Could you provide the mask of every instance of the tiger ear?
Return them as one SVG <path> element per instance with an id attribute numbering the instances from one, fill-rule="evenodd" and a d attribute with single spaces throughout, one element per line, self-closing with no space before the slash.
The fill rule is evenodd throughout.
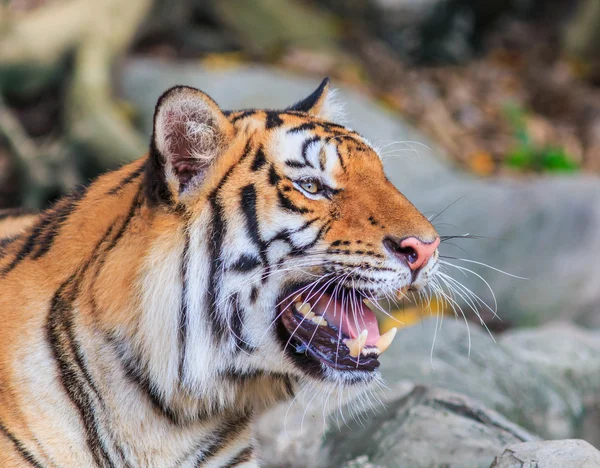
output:
<path id="1" fill-rule="evenodd" d="M 163 174 L 154 174 L 155 178 L 162 176 L 163 184 L 161 198 L 168 198 L 172 200 L 175 195 L 179 196 L 202 183 L 208 169 L 216 158 L 225 151 L 234 134 L 234 128 L 217 104 L 206 94 L 194 88 L 183 86 L 177 86 L 168 90 L 159 98 L 154 115 L 154 123 L 151 147 L 152 151 L 153 165 Z"/>
<path id="2" fill-rule="evenodd" d="M 327 120 L 337 120 L 344 117 L 343 107 L 335 98 L 335 90 L 330 90 L 330 78 L 325 78 L 314 92 L 304 99 L 289 107 L 287 110 L 299 111 L 304 112 L 312 116 Z"/>

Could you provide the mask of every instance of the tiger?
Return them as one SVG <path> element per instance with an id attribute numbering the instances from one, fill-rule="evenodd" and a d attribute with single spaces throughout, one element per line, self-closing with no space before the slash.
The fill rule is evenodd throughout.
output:
<path id="1" fill-rule="evenodd" d="M 51 208 L 6 228 L 0 251 L 0 466 L 50 467 L 258 467 L 260 462 L 251 424 L 263 413 L 278 403 L 290 401 L 304 389 L 357 395 L 381 381 L 378 356 L 393 342 L 396 328 L 381 334 L 375 313 L 377 299 L 404 289 L 422 290 L 438 271 L 440 238 L 432 225 L 386 178 L 381 158 L 370 142 L 348 127 L 334 122 L 336 101 L 327 78 L 309 96 L 282 110 L 263 109 L 223 110 L 206 93 L 188 86 L 174 86 L 157 99 L 148 154 L 59 199 Z"/>

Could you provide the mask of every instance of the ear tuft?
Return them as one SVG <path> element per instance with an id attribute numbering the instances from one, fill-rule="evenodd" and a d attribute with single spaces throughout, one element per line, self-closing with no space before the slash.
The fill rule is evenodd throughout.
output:
<path id="1" fill-rule="evenodd" d="M 233 127 L 216 103 L 206 94 L 194 88 L 183 86 L 178 86 L 168 90 L 160 98 L 155 109 L 152 143 L 153 153 L 152 157 L 159 158 L 164 172 L 163 181 L 167 184 L 169 191 L 181 194 L 189 187 L 198 185 L 202 181 L 207 170 L 218 155 L 224 151 L 233 135 Z"/>
<path id="2" fill-rule="evenodd" d="M 321 118 L 325 120 L 338 121 L 344 117 L 344 112 L 343 107 L 335 98 L 335 90 L 330 90 L 330 78 L 325 78 L 314 92 L 304 99 L 289 107 L 287 110 L 291 110 L 305 112 L 310 115 Z"/>

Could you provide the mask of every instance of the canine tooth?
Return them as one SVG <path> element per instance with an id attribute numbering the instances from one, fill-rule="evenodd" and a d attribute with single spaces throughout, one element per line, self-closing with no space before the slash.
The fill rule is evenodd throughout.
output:
<path id="1" fill-rule="evenodd" d="M 359 352 L 362 352 L 363 348 L 364 349 L 368 336 L 368 330 L 366 329 L 364 329 L 360 334 L 358 338 L 359 340 Z"/>
<path id="2" fill-rule="evenodd" d="M 350 356 L 354 357 L 358 357 L 359 353 L 358 345 L 359 345 L 358 341 L 358 337 L 357 339 L 349 339 L 345 340 L 345 343 L 347 347 L 348 347 L 350 352 L 349 351 Z"/>
<path id="3" fill-rule="evenodd" d="M 381 353 L 385 352 L 395 338 L 398 328 L 394 327 L 384 334 L 380 336 L 375 346 L 380 350 L 380 354 Z"/>
<path id="4" fill-rule="evenodd" d="M 328 326 L 328 323 L 324 317 L 318 315 L 314 315 L 311 319 L 314 323 L 320 326 Z"/>
<path id="5" fill-rule="evenodd" d="M 307 316 L 308 316 L 309 313 L 312 313 L 312 308 L 310 303 L 306 303 L 302 304 L 298 307 L 297 305 L 298 310 L 302 315 Z"/>
<path id="6" fill-rule="evenodd" d="M 346 346 L 350 349 L 350 355 L 355 358 L 359 356 L 364 348 L 368 335 L 368 330 L 364 329 L 357 338 L 353 339 L 349 339 L 345 341 Z"/>

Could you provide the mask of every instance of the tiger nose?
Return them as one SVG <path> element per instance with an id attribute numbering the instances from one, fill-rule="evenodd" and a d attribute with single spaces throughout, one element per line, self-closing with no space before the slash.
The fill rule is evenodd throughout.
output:
<path id="1" fill-rule="evenodd" d="M 433 241 L 428 243 L 423 241 L 416 237 L 410 237 L 399 239 L 387 236 L 383 241 L 385 246 L 394 256 L 407 263 L 410 269 L 414 271 L 425 265 L 435 252 L 440 243 L 440 238 L 438 237 Z"/>

